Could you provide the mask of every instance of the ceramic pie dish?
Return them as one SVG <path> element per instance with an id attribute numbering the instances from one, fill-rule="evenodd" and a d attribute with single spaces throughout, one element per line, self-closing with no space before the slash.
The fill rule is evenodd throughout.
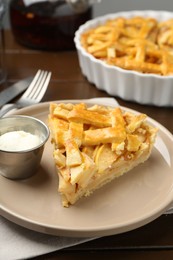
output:
<path id="1" fill-rule="evenodd" d="M 109 65 L 103 61 L 94 57 L 94 56 L 87 52 L 81 44 L 81 35 L 89 29 L 93 28 L 105 23 L 107 20 L 116 18 L 120 17 L 129 18 L 136 16 L 149 17 L 153 18 L 159 21 L 164 21 L 173 18 L 173 13 L 165 11 L 156 11 L 139 11 L 121 12 L 114 14 L 110 14 L 100 17 L 94 19 L 87 22 L 81 26 L 75 34 L 74 40 L 78 55 L 80 65 L 83 75 L 87 78 L 89 82 L 93 84 L 99 89 L 105 91 L 112 96 L 116 96 L 128 101 L 133 101 L 142 104 L 146 105 L 165 106 L 173 106 L 173 75 L 164 76 L 157 74 L 152 74 L 139 72 L 132 70 L 127 70 L 113 65 Z"/>

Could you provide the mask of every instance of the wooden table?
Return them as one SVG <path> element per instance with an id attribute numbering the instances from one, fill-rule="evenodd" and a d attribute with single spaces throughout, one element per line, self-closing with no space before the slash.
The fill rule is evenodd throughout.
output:
<path id="1" fill-rule="evenodd" d="M 52 52 L 35 51 L 21 46 L 16 43 L 10 31 L 5 31 L 5 50 L 6 66 L 8 74 L 7 77 L 7 85 L 29 76 L 34 75 L 38 68 L 52 71 L 52 79 L 43 101 L 59 100 L 64 99 L 77 99 L 99 97 L 110 97 L 107 93 L 100 91 L 90 84 L 82 74 L 79 65 L 76 51 Z M 142 227 L 135 230 L 118 235 L 100 238 L 86 243 L 43 256 L 38 257 L 34 259 L 76 259 L 86 259 L 99 257 L 101 259 L 139 259 L 143 260 L 150 259 L 173 259 L 173 214 L 169 215 L 163 215 L 154 221 Z M 165 126 L 169 131 L 173 133 L 173 107 L 164 107 L 146 106 L 131 102 L 128 102 L 116 97 L 119 104 L 145 113 Z M 5 87 L 2 85 L 1 89 Z"/>

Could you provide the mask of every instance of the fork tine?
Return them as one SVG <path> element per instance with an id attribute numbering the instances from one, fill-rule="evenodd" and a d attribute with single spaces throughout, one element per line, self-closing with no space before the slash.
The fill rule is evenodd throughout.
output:
<path id="1" fill-rule="evenodd" d="M 33 97 L 38 103 L 41 100 L 44 94 L 47 89 L 48 84 L 50 80 L 51 74 L 51 72 L 50 72 L 44 71 L 46 72 L 42 75 L 42 79 L 40 81 L 39 86 L 37 86 L 36 90 L 33 96 Z"/>
<path id="2" fill-rule="evenodd" d="M 27 98 L 34 99 L 36 99 L 34 97 L 36 92 L 38 91 L 39 92 L 41 88 L 44 81 L 43 81 L 47 72 L 48 71 L 41 71 L 41 72 L 37 81 L 35 84 L 35 85 L 31 91 L 31 92 Z"/>
<path id="3" fill-rule="evenodd" d="M 39 69 L 33 79 L 28 88 L 24 93 L 22 96 L 22 98 L 27 98 L 29 96 L 33 89 L 40 76 L 40 74 L 43 72 L 40 70 Z"/>

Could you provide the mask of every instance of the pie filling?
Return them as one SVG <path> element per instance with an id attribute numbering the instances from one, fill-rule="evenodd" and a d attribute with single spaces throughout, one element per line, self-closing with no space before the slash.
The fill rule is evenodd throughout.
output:
<path id="1" fill-rule="evenodd" d="M 135 114 L 124 111 L 119 107 L 114 108 L 105 106 L 95 105 L 88 107 L 83 103 L 76 104 L 66 103 L 68 104 L 60 103 L 61 104 L 51 103 L 49 117 L 48 117 L 52 143 L 54 148 L 53 155 L 58 176 L 59 176 L 59 185 L 58 189 L 62 199 L 62 205 L 67 208 L 84 196 L 89 196 L 95 190 L 132 169 L 139 164 L 147 160 L 150 155 L 157 133 L 157 129 L 147 123 L 145 114 Z"/>

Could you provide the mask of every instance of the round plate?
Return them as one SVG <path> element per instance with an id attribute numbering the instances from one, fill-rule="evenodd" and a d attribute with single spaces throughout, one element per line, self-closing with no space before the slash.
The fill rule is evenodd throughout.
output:
<path id="1" fill-rule="evenodd" d="M 53 146 L 49 139 L 46 144 L 39 170 L 36 174 L 27 180 L 19 181 L 10 180 L 0 176 L 0 211 L 1 215 L 15 223 L 29 229 L 49 234 L 56 235 L 79 237 L 98 236 L 112 235 L 128 231 L 144 225 L 155 219 L 163 213 L 170 205 L 173 198 L 173 137 L 170 132 L 157 122 L 150 118 L 147 121 L 159 129 L 155 144 L 150 157 L 145 163 L 140 165 L 121 177 L 116 179 L 95 192 L 89 197 L 83 198 L 74 205 L 68 208 L 62 208 L 60 197 L 57 190 L 58 184 L 58 178 L 56 173 L 52 154 L 53 150 Z M 23 114 L 33 116 L 47 123 L 47 119 L 49 111 L 49 102 L 36 105 L 19 110 L 12 114 Z M 70 102 L 77 103 L 82 101 L 70 100 L 60 102 Z M 137 111 L 122 107 L 123 109 L 137 113 Z M 104 106 L 110 104 L 103 102 Z M 89 105 L 93 103 L 85 101 Z"/>

